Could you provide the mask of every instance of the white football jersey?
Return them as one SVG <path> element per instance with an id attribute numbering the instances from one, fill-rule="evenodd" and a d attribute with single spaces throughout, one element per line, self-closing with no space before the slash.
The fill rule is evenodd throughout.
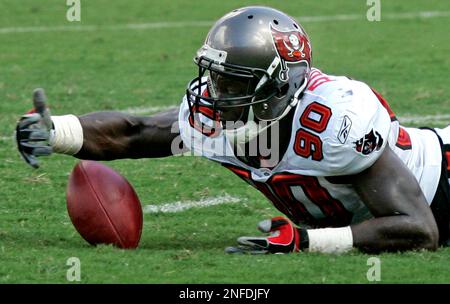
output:
<path id="1" fill-rule="evenodd" d="M 220 129 L 218 123 L 212 119 L 209 111 L 200 109 L 202 123 L 209 127 L 206 131 L 196 126 L 190 114 L 186 98 L 182 102 L 179 115 L 180 132 L 184 145 L 197 155 L 202 155 L 225 166 L 265 194 L 274 205 L 278 209 L 297 223 L 314 227 L 333 227 L 344 226 L 373 217 L 351 185 L 334 182 L 333 176 L 344 176 L 358 173 L 371 166 L 380 156 L 388 143 L 417 179 L 428 202 L 430 205 L 436 191 L 440 175 L 441 165 L 441 151 L 438 139 L 432 131 L 401 127 L 386 101 L 380 95 L 365 84 L 342 76 L 332 76 L 324 74 L 319 69 L 312 69 L 308 86 L 294 112 L 289 147 L 274 168 L 254 168 L 239 160 L 234 154 L 231 144 Z"/>

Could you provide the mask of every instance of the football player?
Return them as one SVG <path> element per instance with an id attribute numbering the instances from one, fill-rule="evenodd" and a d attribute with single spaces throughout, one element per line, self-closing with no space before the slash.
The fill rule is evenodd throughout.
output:
<path id="1" fill-rule="evenodd" d="M 365 83 L 342 76 L 332 76 L 312 67 L 312 54 L 310 40 L 301 25 L 285 13 L 266 7 L 245 7 L 230 12 L 214 24 L 194 59 L 199 74 L 189 83 L 180 107 L 148 117 L 138 117 L 116 112 L 97 112 L 79 116 L 70 115 L 50 116 L 42 102 L 42 93 L 36 92 L 36 113 L 24 115 L 17 125 L 17 140 L 19 151 L 28 163 L 37 167 L 36 156 L 48 155 L 54 152 L 68 154 L 81 159 L 100 160 L 163 157 L 189 151 L 220 163 L 260 191 L 285 215 L 262 221 L 257 227 L 266 235 L 238 238 L 238 245 L 225 249 L 231 253 L 273 253 L 304 252 L 343 253 L 355 248 L 369 252 L 421 249 L 433 250 L 448 243 L 450 204 L 449 198 L 448 161 L 450 153 L 450 127 L 443 129 L 422 129 L 402 127 L 384 98 Z"/>

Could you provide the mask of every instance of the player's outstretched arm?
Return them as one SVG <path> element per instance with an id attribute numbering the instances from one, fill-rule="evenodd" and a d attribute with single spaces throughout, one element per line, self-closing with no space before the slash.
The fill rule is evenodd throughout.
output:
<path id="1" fill-rule="evenodd" d="M 368 169 L 354 176 L 353 185 L 360 196 L 374 216 L 374 218 L 351 226 L 353 237 L 353 246 L 368 252 L 391 251 L 398 251 L 414 249 L 424 249 L 435 250 L 438 245 L 439 234 L 435 220 L 417 181 L 403 163 L 388 146 L 387 146 L 381 157 Z"/>
<path id="2" fill-rule="evenodd" d="M 33 95 L 34 110 L 20 118 L 16 126 L 16 138 L 18 150 L 26 162 L 36 168 L 40 165 L 36 157 L 49 155 L 55 152 L 70 155 L 83 159 L 98 160 L 108 160 L 128 158 L 163 157 L 184 152 L 179 135 L 178 122 L 178 109 L 174 108 L 148 117 L 139 117 L 117 112 L 97 112 L 84 115 L 78 117 L 74 115 L 51 116 L 46 104 L 45 92 L 41 89 L 36 89 Z"/>
<path id="3" fill-rule="evenodd" d="M 163 157 L 172 155 L 181 152 L 181 148 L 177 143 L 176 139 L 179 135 L 178 124 L 178 108 L 174 108 L 148 117 L 133 116 L 118 112 L 96 112 L 80 116 L 78 118 L 82 127 L 84 140 L 81 149 L 74 156 L 82 159 L 101 160 L 109 160 L 127 158 L 140 158 Z M 178 141 L 181 146 L 182 141 Z"/>

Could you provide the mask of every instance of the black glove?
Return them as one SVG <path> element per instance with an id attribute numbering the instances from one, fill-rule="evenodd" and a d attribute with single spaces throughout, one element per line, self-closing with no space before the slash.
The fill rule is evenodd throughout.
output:
<path id="1" fill-rule="evenodd" d="M 52 123 L 50 113 L 45 104 L 46 100 L 45 94 L 43 89 L 36 89 L 33 94 L 33 99 L 34 109 L 21 117 L 16 126 L 16 140 L 18 149 L 24 160 L 34 168 L 38 168 L 39 164 L 36 157 L 49 155 L 52 153 L 52 149 L 49 144 L 50 134 L 52 127 Z"/>
<path id="2" fill-rule="evenodd" d="M 255 254 L 278 253 L 284 253 L 297 252 L 304 248 L 307 248 L 308 244 L 308 239 L 306 230 L 295 227 L 291 221 L 283 217 L 279 216 L 271 219 L 261 221 L 258 225 L 259 230 L 266 233 L 270 233 L 270 236 L 258 237 L 252 237 L 244 236 L 237 239 L 239 246 L 237 247 L 228 247 L 224 250 L 228 253 L 246 253 Z"/>

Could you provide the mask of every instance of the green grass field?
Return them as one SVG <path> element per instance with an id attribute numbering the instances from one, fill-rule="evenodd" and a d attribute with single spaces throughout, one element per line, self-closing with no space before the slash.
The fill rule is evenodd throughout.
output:
<path id="1" fill-rule="evenodd" d="M 31 107 L 31 91 L 37 87 L 45 87 L 53 115 L 76 114 L 105 110 L 147 109 L 179 104 L 187 83 L 197 71 L 192 59 L 197 48 L 201 46 L 209 27 L 192 21 L 205 21 L 210 23 L 234 8 L 255 3 L 273 6 L 295 16 L 327 16 L 331 18 L 298 18 L 311 36 L 315 66 L 330 74 L 345 75 L 365 81 L 377 89 L 387 98 L 397 115 L 413 125 L 446 126 L 450 120 L 450 91 L 449 82 L 450 60 L 450 2 L 440 0 L 382 1 L 381 22 L 369 22 L 365 19 L 367 8 L 366 1 L 236 1 L 188 1 L 178 0 L 163 2 L 154 0 L 112 1 L 103 0 L 81 1 L 81 22 L 69 23 L 66 19 L 66 1 L 1 0 L 0 8 L 0 283 L 66 283 L 67 258 L 78 257 L 81 262 L 81 283 L 367 283 L 368 255 L 355 252 L 341 256 L 313 254 L 252 256 L 231 256 L 224 253 L 224 248 L 234 244 L 237 236 L 256 233 L 257 221 L 279 214 L 265 198 L 230 172 L 211 162 L 195 157 L 114 161 L 106 163 L 128 178 L 135 188 L 144 206 L 229 195 L 242 199 L 238 203 L 191 209 L 177 213 L 145 214 L 141 243 L 137 250 L 122 250 L 109 246 L 90 247 L 72 226 L 66 210 L 65 191 L 69 174 L 78 159 L 57 155 L 41 160 L 41 169 L 33 170 L 20 159 L 12 137 L 17 118 Z M 450 249 L 440 249 L 436 252 L 411 252 L 400 254 L 381 254 L 381 283 L 450 283 Z M 138 29 L 124 25 L 162 22 L 165 26 Z M 429 18 L 413 17 L 424 11 L 442 12 Z M 336 15 L 360 16 L 337 21 Z"/>

